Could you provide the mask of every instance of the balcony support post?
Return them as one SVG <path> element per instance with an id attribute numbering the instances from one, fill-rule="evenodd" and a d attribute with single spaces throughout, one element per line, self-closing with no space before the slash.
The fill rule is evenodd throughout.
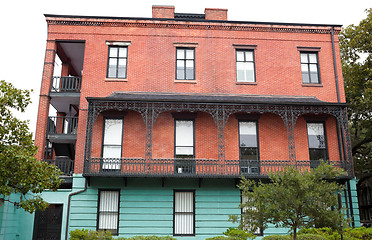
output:
<path id="1" fill-rule="evenodd" d="M 337 124 L 339 127 L 338 132 L 340 132 L 340 136 L 343 156 L 339 156 L 344 159 L 343 164 L 344 169 L 348 171 L 349 176 L 354 176 L 353 168 L 352 153 L 351 140 L 348 123 L 347 111 L 346 107 L 344 108 L 340 108 L 337 114 L 336 113 Z"/>
<path id="2" fill-rule="evenodd" d="M 295 142 L 294 129 L 298 115 L 294 113 L 292 106 L 286 106 L 284 110 L 280 115 L 287 129 L 288 146 L 289 160 L 289 161 L 293 162 L 297 162 L 296 161 Z"/>
<path id="3" fill-rule="evenodd" d="M 93 124 L 95 119 L 95 115 L 97 115 L 96 111 L 94 107 L 94 103 L 90 101 L 89 100 L 87 120 L 86 135 L 85 147 L 84 162 L 84 172 L 90 172 L 90 167 L 92 140 L 93 128 Z"/>
<path id="4" fill-rule="evenodd" d="M 148 103 L 147 106 L 146 110 L 143 113 L 143 115 L 146 127 L 145 147 L 145 158 L 146 162 L 147 162 L 151 161 L 152 157 L 152 142 L 153 130 L 154 116 L 153 111 L 154 111 L 153 107 L 151 103 Z"/>

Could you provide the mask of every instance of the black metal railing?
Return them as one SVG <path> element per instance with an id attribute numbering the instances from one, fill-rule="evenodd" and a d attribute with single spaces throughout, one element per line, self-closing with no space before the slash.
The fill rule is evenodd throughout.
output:
<path id="1" fill-rule="evenodd" d="M 307 171 L 318 166 L 321 161 L 298 160 L 294 161 L 286 160 L 227 160 L 223 161 L 207 159 L 156 159 L 146 160 L 142 158 L 92 158 L 86 161 L 84 168 L 84 176 L 94 176 L 143 177 L 229 177 L 229 178 L 245 176 L 251 177 L 266 176 L 270 172 L 281 171 L 284 167 L 292 165 L 302 171 Z M 343 168 L 348 172 L 350 171 L 341 165 L 341 161 L 328 161 L 334 166 L 338 168 Z"/>
<path id="2" fill-rule="evenodd" d="M 72 175 L 74 171 L 74 160 L 71 159 L 67 156 L 57 156 L 53 159 L 47 159 L 46 161 L 50 164 L 52 164 L 56 166 L 61 170 L 62 174 L 62 176 L 72 176 Z"/>
<path id="3" fill-rule="evenodd" d="M 47 130 L 48 134 L 77 134 L 78 118 L 79 117 L 62 116 L 58 117 L 57 116 L 53 117 L 48 117 L 48 128 Z"/>
<path id="4" fill-rule="evenodd" d="M 80 92 L 81 88 L 81 77 L 69 76 L 64 76 L 62 77 L 58 76 L 54 76 L 53 79 L 53 83 L 51 88 L 51 92 Z"/>

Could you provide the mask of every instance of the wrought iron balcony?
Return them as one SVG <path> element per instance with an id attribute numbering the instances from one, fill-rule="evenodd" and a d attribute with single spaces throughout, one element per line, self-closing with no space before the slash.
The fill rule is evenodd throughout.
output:
<path id="1" fill-rule="evenodd" d="M 74 171 L 74 160 L 71 159 L 67 156 L 56 156 L 55 159 L 50 159 L 44 160 L 47 162 L 56 166 L 61 170 L 62 174 L 61 176 L 64 177 L 71 177 Z"/>
<path id="2" fill-rule="evenodd" d="M 302 171 L 307 171 L 318 166 L 321 161 L 298 160 L 294 161 L 286 160 L 227 160 L 223 161 L 207 159 L 155 159 L 147 160 L 140 158 L 92 158 L 85 162 L 84 171 L 84 176 L 99 176 L 122 177 L 175 177 L 204 178 L 238 178 L 242 176 L 251 177 L 266 177 L 269 172 L 277 171 L 282 169 L 286 166 L 294 165 L 298 169 Z M 330 161 L 331 164 L 338 168 L 344 168 L 349 175 L 352 167 L 342 166 L 341 161 Z"/>
<path id="3" fill-rule="evenodd" d="M 68 92 L 76 92 L 80 93 L 81 87 L 81 77 L 67 76 L 60 77 L 58 76 L 54 76 L 53 78 L 53 82 L 51 90 L 51 92 L 65 93 Z"/>
<path id="4" fill-rule="evenodd" d="M 77 133 L 78 119 L 78 117 L 62 116 L 61 116 L 55 117 L 48 117 L 48 134 L 72 134 L 76 135 Z"/>

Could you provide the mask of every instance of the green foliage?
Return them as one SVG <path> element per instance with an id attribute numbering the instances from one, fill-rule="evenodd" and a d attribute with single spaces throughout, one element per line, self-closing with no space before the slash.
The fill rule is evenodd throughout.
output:
<path id="1" fill-rule="evenodd" d="M 112 240 L 111 232 L 107 231 L 98 231 L 83 229 L 77 229 L 70 232 L 70 240 Z"/>
<path id="2" fill-rule="evenodd" d="M 291 238 L 290 236 L 286 235 L 268 235 L 270 236 L 266 236 L 261 239 L 263 240 L 290 240 Z"/>
<path id="3" fill-rule="evenodd" d="M 229 227 L 225 232 L 222 233 L 227 236 L 218 236 L 210 238 L 205 239 L 208 240 L 245 240 L 257 238 L 255 237 L 257 236 L 249 232 L 245 231 L 241 229 L 233 228 Z"/>
<path id="4" fill-rule="evenodd" d="M 372 8 L 366 11 L 367 17 L 360 22 L 358 26 L 351 25 L 343 29 L 339 36 L 340 40 L 340 47 L 344 80 L 345 86 L 345 93 L 348 104 L 349 102 L 348 112 L 350 123 L 350 127 L 353 158 L 355 162 L 355 173 L 359 179 L 364 171 L 372 171 L 372 108 L 372 19 Z"/>
<path id="5" fill-rule="evenodd" d="M 297 239 L 300 240 L 327 240 L 324 236 L 315 234 L 301 234 L 303 235 L 298 235 Z M 271 236 L 267 236 L 263 238 L 261 239 L 263 240 L 290 240 L 292 237 L 288 235 L 269 235 Z"/>
<path id="6" fill-rule="evenodd" d="M 154 236 L 135 236 L 130 238 L 126 238 L 120 237 L 115 240 L 176 240 L 176 238 L 169 236 L 158 236 L 152 235 Z"/>
<path id="7" fill-rule="evenodd" d="M 343 239 L 352 240 L 368 240 L 372 239 L 372 228 L 367 228 L 361 227 L 359 228 L 349 228 L 345 229 L 342 231 L 343 237 Z M 340 232 L 334 231 L 330 228 L 304 228 L 306 229 L 301 229 L 298 234 L 300 236 L 304 234 L 306 235 L 311 234 L 320 235 L 324 237 L 324 239 L 329 240 L 341 240 L 341 236 Z"/>
<path id="8" fill-rule="evenodd" d="M 26 107 L 30 104 L 30 91 L 17 89 L 13 85 L 2 80 L 0 83 L 0 195 L 4 201 L 10 201 L 6 197 L 13 193 L 20 193 L 20 198 L 18 206 L 31 213 L 38 209 L 44 210 L 49 205 L 38 195 L 45 189 L 55 190 L 60 185 L 61 181 L 59 178 L 60 172 L 55 166 L 50 165 L 45 162 L 38 161 L 35 157 L 37 149 L 32 139 L 32 135 L 29 131 L 27 121 L 22 121 L 13 116 L 12 110 L 24 112 Z"/>
<path id="9" fill-rule="evenodd" d="M 77 229 L 70 232 L 70 240 L 114 240 L 112 239 L 119 240 L 176 240 L 176 238 L 169 236 L 136 236 L 128 238 L 121 237 L 115 238 L 112 237 L 111 232 L 107 231 L 99 231 L 83 229 Z"/>
<path id="10" fill-rule="evenodd" d="M 332 207 L 337 206 L 337 198 L 335 193 L 342 190 L 342 188 L 334 179 L 345 174 L 340 170 L 333 167 L 326 163 L 321 163 L 319 167 L 308 172 L 300 172 L 293 166 L 287 167 L 280 171 L 269 174 L 270 183 L 257 182 L 243 178 L 239 186 L 242 191 L 242 195 L 249 200 L 240 206 L 245 210 L 240 220 L 240 229 L 248 229 L 251 233 L 260 227 L 266 228 L 268 224 L 273 224 L 278 227 L 290 228 L 293 235 L 293 239 L 297 239 L 297 229 L 303 227 L 326 226 L 330 227 L 334 229 L 339 229 L 344 219 L 343 215 L 338 211 L 333 211 Z"/>

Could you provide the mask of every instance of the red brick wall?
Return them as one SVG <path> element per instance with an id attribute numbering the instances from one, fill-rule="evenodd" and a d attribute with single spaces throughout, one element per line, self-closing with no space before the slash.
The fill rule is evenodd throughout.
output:
<path id="1" fill-rule="evenodd" d="M 48 32 L 49 40 L 85 40 L 84 72 L 82 80 L 78 135 L 76 147 L 76 173 L 82 172 L 85 143 L 87 104 L 86 97 L 106 97 L 116 91 L 192 93 L 209 94 L 243 94 L 311 96 L 327 102 L 337 102 L 333 65 L 331 34 L 287 32 L 222 30 L 203 30 L 190 27 L 180 28 L 143 27 L 129 26 L 125 27 L 108 25 L 102 26 L 85 26 L 49 25 Z M 259 138 L 261 159 L 288 159 L 288 143 L 286 129 L 280 117 L 272 114 L 263 114 L 259 121 Z M 198 113 L 195 123 L 196 147 L 196 157 L 217 159 L 217 128 L 211 116 L 205 113 Z M 139 113 L 129 112 L 124 118 L 124 138 L 123 157 L 144 157 L 145 147 L 145 125 Z M 153 158 L 172 158 L 174 154 L 174 122 L 170 113 L 161 113 L 155 124 L 153 132 Z M 106 79 L 106 72 L 108 48 L 105 41 L 129 41 L 127 77 L 124 81 L 111 81 Z M 175 50 L 174 43 L 197 43 L 195 58 L 196 80 L 189 83 L 175 81 Z M 255 58 L 256 84 L 236 84 L 235 49 L 233 45 L 256 45 Z M 320 47 L 319 57 L 320 73 L 322 84 L 317 87 L 302 86 L 299 47 Z M 45 132 L 49 101 L 43 94 L 49 94 L 52 65 L 46 64 L 44 68 L 43 82 L 40 101 L 36 142 L 38 146 L 45 146 Z M 225 129 L 225 141 L 226 159 L 239 159 L 237 119 L 231 115 Z M 305 120 L 300 116 L 295 127 L 296 155 L 298 159 L 308 159 L 307 137 Z M 326 123 L 330 159 L 339 159 L 335 120 L 330 116 Z M 92 156 L 99 157 L 101 153 L 102 115 L 94 124 L 92 151 Z M 345 101 L 337 35 L 336 38 L 336 52 L 341 102 Z M 47 51 L 46 62 L 52 62 L 52 56 Z M 49 41 L 47 49 L 54 48 L 54 41 Z M 207 23 L 198 23 L 196 25 L 207 25 Z M 38 157 L 42 157 L 39 149 Z M 217 23 L 208 23 L 212 26 Z M 109 20 L 99 20 L 104 22 Z"/>

